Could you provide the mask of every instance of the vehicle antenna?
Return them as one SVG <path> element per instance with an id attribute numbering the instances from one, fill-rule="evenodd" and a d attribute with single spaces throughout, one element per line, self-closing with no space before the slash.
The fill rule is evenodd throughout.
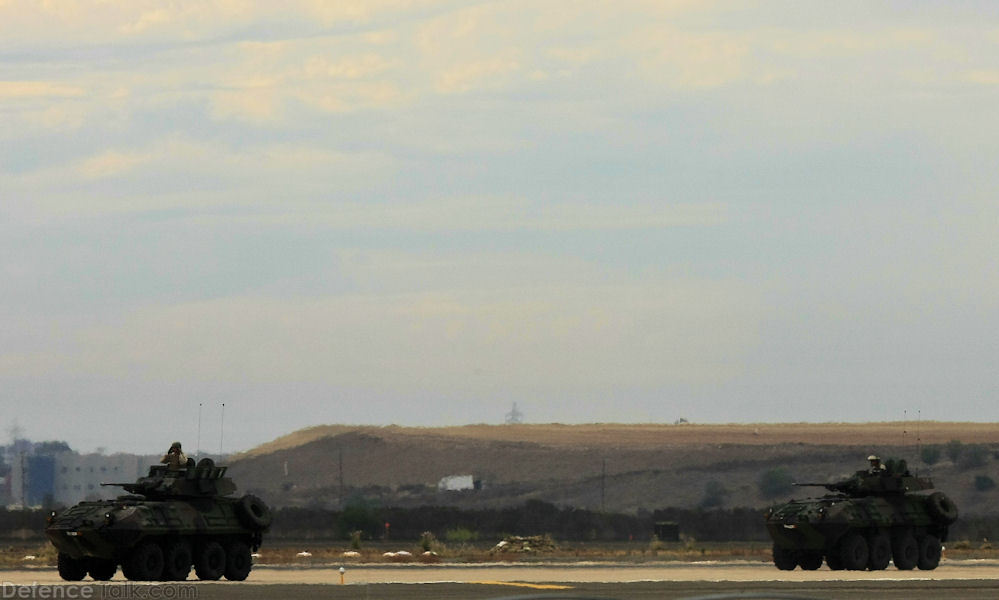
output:
<path id="1" fill-rule="evenodd" d="M 197 438 L 197 442 L 195 448 L 195 452 L 196 458 L 200 458 L 200 447 L 201 427 L 202 405 L 203 403 L 199 402 L 198 419 Z"/>
<path id="2" fill-rule="evenodd" d="M 916 438 L 916 455 L 914 459 L 914 464 L 918 465 L 920 460 L 921 456 L 921 437 L 920 433 L 921 417 L 921 410 L 917 408 L 917 415 Z M 917 477 L 918 475 L 918 466 L 917 467 Z"/>
<path id="3" fill-rule="evenodd" d="M 222 458 L 223 446 L 224 424 L 224 415 L 225 403 L 221 403 L 221 408 L 220 431 L 220 437 L 219 456 L 220 460 Z"/>

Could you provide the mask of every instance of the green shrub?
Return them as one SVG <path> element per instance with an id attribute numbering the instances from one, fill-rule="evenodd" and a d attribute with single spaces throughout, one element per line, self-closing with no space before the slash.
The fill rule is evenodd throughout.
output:
<path id="1" fill-rule="evenodd" d="M 977 475 L 974 480 L 974 486 L 977 491 L 982 492 L 988 491 L 995 488 L 996 484 L 994 480 L 990 477 L 985 475 Z"/>
<path id="2" fill-rule="evenodd" d="M 445 540 L 450 543 L 466 543 L 478 540 L 478 533 L 470 529 L 463 527 L 459 527 L 457 528 L 445 530 Z"/>
<path id="3" fill-rule="evenodd" d="M 437 542 L 436 538 L 432 532 L 428 531 L 424 531 L 421 535 L 420 540 L 420 546 L 422 550 L 426 552 L 431 551 Z"/>
<path id="4" fill-rule="evenodd" d="M 938 445 L 929 445 L 921 448 L 920 455 L 922 462 L 927 465 L 934 465 L 939 461 L 942 455 L 942 448 Z"/>

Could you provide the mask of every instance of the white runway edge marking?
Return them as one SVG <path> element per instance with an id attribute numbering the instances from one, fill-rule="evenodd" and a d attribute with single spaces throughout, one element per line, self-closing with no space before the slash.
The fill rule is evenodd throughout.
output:
<path id="1" fill-rule="evenodd" d="M 529 588 L 534 589 L 551 590 L 572 589 L 573 586 L 549 584 L 537 584 L 518 582 L 492 581 L 471 581 L 470 584 L 507 586 Z"/>

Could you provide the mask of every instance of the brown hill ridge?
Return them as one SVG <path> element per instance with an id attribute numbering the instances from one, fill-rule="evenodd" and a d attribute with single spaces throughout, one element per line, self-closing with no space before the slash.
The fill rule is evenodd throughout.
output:
<path id="1" fill-rule="evenodd" d="M 903 457 L 958 501 L 964 511 L 987 510 L 999 497 L 999 493 L 979 492 L 972 486 L 976 476 L 989 476 L 998 481 L 996 452 L 999 448 L 999 427 L 989 423 L 886 423 L 702 424 L 471 425 L 458 427 L 427 428 L 326 425 L 300 430 L 235 457 L 230 470 L 243 489 L 262 495 L 275 505 L 338 507 L 357 496 L 396 506 L 440 504 L 470 507 L 501 507 L 537 498 L 560 505 L 631 512 L 673 506 L 695 506 L 704 501 L 707 483 L 714 481 L 725 489 L 724 506 L 764 506 L 773 500 L 760 496 L 758 481 L 766 470 L 785 467 L 796 480 L 831 480 L 863 467 L 868 453 Z M 985 463 L 972 467 L 951 461 L 945 453 L 933 467 L 920 462 L 917 446 L 942 445 L 955 439 L 986 454 Z M 436 485 L 444 476 L 470 474 L 483 483 L 482 489 L 464 492 L 440 492 Z"/>
<path id="2" fill-rule="evenodd" d="M 844 445 L 869 444 L 877 445 L 940 444 L 956 439 L 966 443 L 990 443 L 999 441 L 999 423 L 985 423 L 925 421 L 920 423 L 884 422 L 838 423 L 681 424 L 677 425 L 600 423 L 575 425 L 551 424 L 472 425 L 445 427 L 366 426 L 330 424 L 311 427 L 296 431 L 237 455 L 236 459 L 252 457 L 301 446 L 320 439 L 352 432 L 369 434 L 384 438 L 421 440 L 448 438 L 500 442 L 527 442 L 559 447 L 624 447 L 640 448 L 660 446 L 664 444 L 702 444 L 707 443 L 761 445 L 796 443 Z"/>

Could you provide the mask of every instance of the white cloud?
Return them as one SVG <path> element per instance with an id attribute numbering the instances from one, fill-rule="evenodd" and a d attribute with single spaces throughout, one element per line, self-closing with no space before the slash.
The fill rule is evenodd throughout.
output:
<path id="1" fill-rule="evenodd" d="M 47 98 L 71 98 L 83 96 L 86 92 L 82 87 L 58 82 L 38 81 L 0 81 L 0 100 L 9 99 L 32 99 L 36 100 Z"/>
<path id="2" fill-rule="evenodd" d="M 135 154 L 110 151 L 82 161 L 76 165 L 75 170 L 80 176 L 89 179 L 117 176 L 149 161 L 151 157 Z"/>
<path id="3" fill-rule="evenodd" d="M 725 381 L 738 373 L 741 358 L 754 344 L 759 316 L 740 291 L 722 283 L 672 281 L 651 285 L 538 285 L 507 290 L 441 291 L 380 296 L 365 295 L 282 301 L 254 298 L 237 298 L 141 310 L 114 324 L 67 333 L 68 343 L 53 368 L 79 374 L 210 381 L 251 382 L 311 381 L 337 386 L 401 391 L 429 387 L 442 391 L 558 386 L 564 391 L 615 385 L 642 386 Z M 30 355 L 5 359 L 7 367 L 29 367 Z"/>

